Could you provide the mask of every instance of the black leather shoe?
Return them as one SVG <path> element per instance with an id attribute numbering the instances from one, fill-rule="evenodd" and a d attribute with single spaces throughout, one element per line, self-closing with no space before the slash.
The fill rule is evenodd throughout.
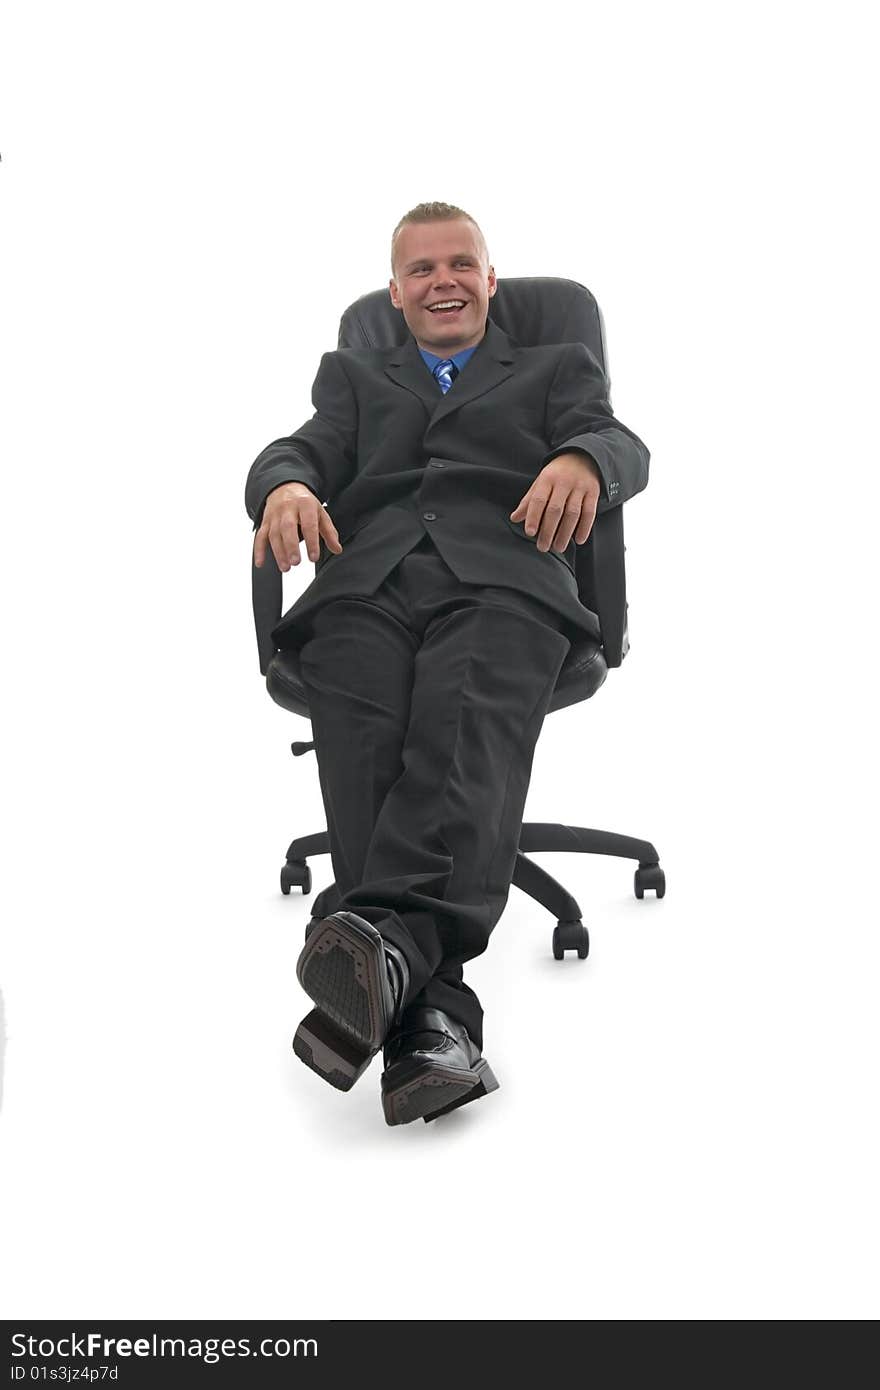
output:
<path id="1" fill-rule="evenodd" d="M 405 1124 L 422 1117 L 426 1122 L 497 1089 L 499 1085 L 489 1066 L 463 1026 L 438 1009 L 411 1006 L 404 1015 L 399 1026 L 389 1035 L 384 1047 L 385 1069 L 381 1083 L 383 1109 L 388 1125 Z"/>
<path id="2" fill-rule="evenodd" d="M 338 1090 L 349 1090 L 366 1068 L 398 1020 L 409 986 L 409 969 L 401 951 L 383 938 L 378 929 L 353 912 L 341 911 L 319 920 L 313 927 L 297 962 L 296 976 L 317 1007 L 300 1023 L 293 1041 L 295 1054 Z"/>

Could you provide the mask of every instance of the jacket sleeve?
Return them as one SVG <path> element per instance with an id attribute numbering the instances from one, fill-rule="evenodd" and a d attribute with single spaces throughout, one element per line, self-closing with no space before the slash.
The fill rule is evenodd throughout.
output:
<path id="1" fill-rule="evenodd" d="M 608 398 L 607 380 L 596 358 L 582 343 L 567 344 L 559 363 L 547 400 L 546 431 L 552 447 L 542 461 L 542 468 L 561 452 L 584 451 L 595 461 L 602 478 L 602 488 L 597 510 L 601 512 L 623 503 L 647 486 L 650 454 L 644 443 L 630 430 L 614 418 Z"/>
<path id="2" fill-rule="evenodd" d="M 352 478 L 356 469 L 356 450 L 358 415 L 354 391 L 336 351 L 323 354 L 312 390 L 313 417 L 291 435 L 273 441 L 258 456 L 250 468 L 245 487 L 245 506 L 256 530 L 260 527 L 266 498 L 273 489 L 287 482 L 302 482 L 311 489 L 322 503 L 338 494 Z"/>

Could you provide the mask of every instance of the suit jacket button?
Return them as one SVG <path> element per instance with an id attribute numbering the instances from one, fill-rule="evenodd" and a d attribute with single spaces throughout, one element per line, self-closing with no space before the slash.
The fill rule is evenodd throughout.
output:
<path id="1" fill-rule="evenodd" d="M 424 520 L 432 521 L 436 518 L 436 514 L 432 512 L 427 512 L 422 515 Z"/>

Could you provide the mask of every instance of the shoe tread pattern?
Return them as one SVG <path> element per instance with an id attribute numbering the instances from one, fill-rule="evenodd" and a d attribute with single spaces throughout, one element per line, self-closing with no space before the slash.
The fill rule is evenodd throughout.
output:
<path id="1" fill-rule="evenodd" d="M 408 1082 L 383 1093 L 383 1106 L 388 1124 L 404 1124 L 427 1116 L 459 1100 L 478 1084 L 477 1076 L 455 1070 L 432 1067 L 430 1071 L 423 1071 Z"/>
<path id="2" fill-rule="evenodd" d="M 490 1069 L 486 1068 L 481 1074 L 480 1079 L 476 1085 L 457 1097 L 450 1099 L 439 1108 L 425 1113 L 422 1117 L 427 1124 L 443 1115 L 447 1114 L 462 1106 L 491 1093 L 498 1088 L 499 1084 Z"/>
<path id="3" fill-rule="evenodd" d="M 301 983 L 320 1011 L 338 1027 L 366 1046 L 377 1047 L 382 1044 L 386 1031 L 378 971 L 384 964 L 384 951 L 374 949 L 357 934 L 348 935 L 343 925 L 327 920 L 310 934 L 301 973 Z"/>

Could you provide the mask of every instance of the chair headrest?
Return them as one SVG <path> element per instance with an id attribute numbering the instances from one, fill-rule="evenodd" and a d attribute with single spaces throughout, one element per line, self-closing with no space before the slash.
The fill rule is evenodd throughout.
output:
<path id="1" fill-rule="evenodd" d="M 607 373 L 603 320 L 597 302 L 586 286 L 572 280 L 552 277 L 512 277 L 497 281 L 496 293 L 489 301 L 489 317 L 520 346 L 528 347 L 566 342 L 581 342 L 592 352 Z M 394 347 L 405 343 L 409 333 L 403 314 L 391 302 L 389 291 L 385 288 L 365 294 L 347 308 L 341 318 L 338 343 L 339 348 L 369 349 Z"/>

